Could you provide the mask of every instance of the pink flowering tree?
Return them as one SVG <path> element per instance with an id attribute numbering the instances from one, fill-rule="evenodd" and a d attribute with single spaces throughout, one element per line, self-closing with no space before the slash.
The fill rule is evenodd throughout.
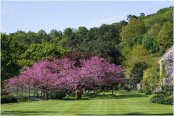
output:
<path id="1" fill-rule="evenodd" d="M 70 59 L 64 58 L 66 59 L 57 60 L 55 59 L 51 60 L 47 60 L 41 61 L 35 64 L 33 64 L 33 66 L 25 68 L 23 72 L 17 77 L 11 78 L 8 82 L 8 86 L 9 88 L 13 88 L 14 86 L 19 87 L 20 84 L 20 87 L 28 87 L 30 91 L 30 87 L 36 87 L 41 89 L 43 94 L 46 100 L 48 97 L 48 91 L 52 89 L 63 87 L 65 87 L 67 88 L 68 85 L 66 82 L 68 74 L 69 72 L 70 74 L 72 69 L 73 71 L 73 61 L 68 60 Z M 67 86 L 65 86 L 65 84 L 67 85 Z M 21 84 L 22 82 L 22 86 Z"/>
<path id="2" fill-rule="evenodd" d="M 17 87 L 36 87 L 41 89 L 46 97 L 47 100 L 48 96 L 48 91 L 54 89 L 61 88 L 65 88 L 65 89 L 70 91 L 74 91 L 76 94 L 77 99 L 81 99 L 82 90 L 89 89 L 95 87 L 108 86 L 112 86 L 122 81 L 123 77 L 122 79 L 123 69 L 119 66 L 114 65 L 116 64 L 111 64 L 105 59 L 101 57 L 95 56 L 88 59 L 85 59 L 80 61 L 81 65 L 75 65 L 76 61 L 68 59 L 69 58 L 58 59 L 44 60 L 34 64 L 30 67 L 25 68 L 23 72 L 19 76 L 9 79 L 8 83 L 8 87 L 10 88 Z"/>
<path id="3" fill-rule="evenodd" d="M 73 79 L 76 80 L 76 84 L 75 84 L 78 90 L 91 88 L 98 87 L 112 86 L 122 81 L 123 80 L 122 76 L 123 72 L 123 69 L 119 66 L 114 65 L 116 64 L 111 64 L 105 59 L 101 57 L 95 56 L 88 59 L 86 59 L 81 61 L 82 67 L 80 69 L 78 78 Z"/>

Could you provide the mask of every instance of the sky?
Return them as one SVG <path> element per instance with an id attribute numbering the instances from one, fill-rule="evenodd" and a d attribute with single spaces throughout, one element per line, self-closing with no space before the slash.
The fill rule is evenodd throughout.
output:
<path id="1" fill-rule="evenodd" d="M 167 7 L 172 6 L 172 1 L 136 1 L 108 1 L 110 2 L 102 1 L 85 1 L 87 2 L 81 1 L 51 1 L 53 2 L 47 1 L 30 1 L 26 2 L 18 1 L 2 1 L 1 4 L 1 32 L 12 33 L 17 31 L 20 30 L 28 32 L 29 31 L 33 31 L 37 32 L 41 29 L 44 29 L 48 33 L 51 29 L 55 29 L 63 31 L 64 29 L 69 27 L 77 29 L 78 27 L 83 26 L 87 27 L 88 29 L 93 27 L 97 27 L 104 23 L 105 24 L 109 24 L 123 20 L 126 20 L 128 14 L 140 16 L 138 15 L 141 13 L 145 13 L 146 15 L 154 13 L 158 11 L 159 9 Z"/>

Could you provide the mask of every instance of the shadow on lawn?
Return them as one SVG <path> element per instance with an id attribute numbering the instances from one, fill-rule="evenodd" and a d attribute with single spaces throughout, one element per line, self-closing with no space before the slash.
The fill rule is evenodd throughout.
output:
<path id="1" fill-rule="evenodd" d="M 49 111 L 4 111 L 0 114 L 3 115 L 48 115 L 50 113 L 57 113 L 59 112 Z"/>
<path id="2" fill-rule="evenodd" d="M 78 100 L 75 98 L 64 98 L 61 100 Z M 88 98 L 82 98 L 79 100 L 91 100 Z"/>
<path id="3" fill-rule="evenodd" d="M 95 98 L 106 99 L 112 99 L 110 98 L 115 99 L 124 99 L 129 98 L 142 97 L 146 97 L 146 95 L 140 94 L 132 94 L 118 95 L 113 95 L 109 94 L 111 95 L 99 95 L 91 97 L 91 98 Z"/>
<path id="4" fill-rule="evenodd" d="M 59 115 L 59 112 L 49 111 L 5 111 L 0 115 L 13 115 L 11 116 L 18 115 L 52 115 L 50 114 L 55 115 Z M 99 116 L 113 116 L 111 115 L 115 116 L 120 115 L 125 115 L 123 116 L 128 115 L 172 115 L 172 113 L 158 114 L 147 114 L 139 112 L 129 112 L 131 113 L 119 114 L 76 114 L 74 115 L 79 115 L 86 116 L 84 115 Z"/>
<path id="5" fill-rule="evenodd" d="M 89 115 L 94 116 L 118 116 L 122 115 L 126 116 L 131 115 L 158 115 L 156 116 L 163 115 L 172 115 L 170 116 L 174 115 L 171 113 L 157 114 L 149 114 L 138 112 L 129 112 L 131 113 L 119 114 L 76 114 L 78 115 L 84 116 L 87 115 L 91 116 Z"/>

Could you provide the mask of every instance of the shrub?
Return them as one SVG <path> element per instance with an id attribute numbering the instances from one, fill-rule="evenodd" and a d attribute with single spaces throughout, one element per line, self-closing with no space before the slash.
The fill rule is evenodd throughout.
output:
<path id="1" fill-rule="evenodd" d="M 149 86 L 145 86 L 147 87 L 144 87 L 143 92 L 147 95 L 153 94 L 152 93 L 152 91 L 150 87 Z"/>
<path id="2" fill-rule="evenodd" d="M 90 97 L 97 96 L 100 92 L 102 90 L 89 90 L 85 92 L 85 95 Z"/>
<path id="3" fill-rule="evenodd" d="M 137 92 L 142 93 L 144 92 L 143 89 L 141 89 Z"/>
<path id="4" fill-rule="evenodd" d="M 168 96 L 172 95 L 173 91 L 173 85 L 163 85 L 161 88 L 165 95 Z"/>
<path id="5" fill-rule="evenodd" d="M 151 90 L 147 90 L 144 92 L 146 95 L 149 95 L 153 92 Z"/>
<path id="6" fill-rule="evenodd" d="M 150 101 L 151 103 L 155 103 L 164 104 L 166 102 L 166 98 L 165 98 L 164 94 L 152 94 L 150 97 Z"/>
<path id="7" fill-rule="evenodd" d="M 66 95 L 66 90 L 64 89 L 53 89 L 55 90 L 51 90 L 49 93 L 49 99 L 61 99 L 65 97 Z"/>
<path id="8" fill-rule="evenodd" d="M 150 86 L 147 84 L 145 84 L 142 89 L 143 92 L 147 95 L 148 95 L 152 94 L 152 90 Z"/>
<path id="9" fill-rule="evenodd" d="M 174 103 L 173 100 L 173 95 L 169 96 L 166 98 L 166 100 L 165 104 L 173 105 L 172 104 Z"/>
<path id="10" fill-rule="evenodd" d="M 4 95 L 9 95 L 9 91 L 8 93 L 5 89 L 2 89 L 1 92 L 1 96 Z"/>
<path id="11" fill-rule="evenodd" d="M 10 95 L 2 95 L 1 98 L 1 102 L 2 104 L 7 103 L 14 103 L 18 102 L 18 101 L 17 97 Z"/>
<path id="12" fill-rule="evenodd" d="M 27 101 L 27 97 L 21 94 L 19 94 L 16 96 L 18 100 L 18 102 L 23 102 Z"/>
<path id="13" fill-rule="evenodd" d="M 164 91 L 161 90 L 159 91 L 154 92 L 154 94 L 164 94 Z"/>

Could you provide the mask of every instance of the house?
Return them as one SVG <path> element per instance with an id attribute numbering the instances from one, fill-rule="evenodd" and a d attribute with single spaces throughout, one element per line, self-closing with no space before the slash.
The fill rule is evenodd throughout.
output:
<path id="1" fill-rule="evenodd" d="M 174 81 L 173 76 L 174 78 L 173 65 L 174 67 L 173 62 L 173 54 L 174 44 L 162 57 L 158 60 L 159 70 L 159 75 L 162 79 L 163 77 L 162 82 L 161 84 L 163 85 L 168 84 L 173 84 L 173 79 Z"/>

